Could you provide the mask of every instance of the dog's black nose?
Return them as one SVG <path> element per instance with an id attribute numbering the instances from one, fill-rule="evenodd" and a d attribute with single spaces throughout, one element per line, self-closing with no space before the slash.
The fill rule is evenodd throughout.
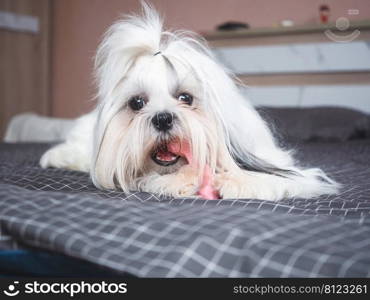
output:
<path id="1" fill-rule="evenodd" d="M 173 116 L 171 113 L 167 112 L 160 112 L 162 113 L 158 113 L 152 118 L 152 122 L 155 128 L 160 131 L 165 131 L 170 130 L 173 126 Z"/>

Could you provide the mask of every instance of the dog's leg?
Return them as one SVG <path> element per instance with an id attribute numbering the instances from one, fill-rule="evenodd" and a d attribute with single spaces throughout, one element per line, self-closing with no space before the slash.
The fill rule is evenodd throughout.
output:
<path id="1" fill-rule="evenodd" d="M 95 116 L 93 112 L 76 120 L 76 124 L 68 135 L 66 141 L 51 148 L 42 155 L 40 162 L 41 167 L 45 168 L 49 167 L 62 168 L 86 172 L 88 172 L 90 168 L 92 141 L 92 130 Z"/>
<path id="2" fill-rule="evenodd" d="M 199 177 L 196 170 L 188 165 L 184 165 L 176 172 L 171 174 L 161 175 L 154 172 L 138 179 L 137 183 L 135 188 L 142 191 L 154 193 L 166 196 L 181 197 L 191 197 L 196 196 L 199 186 Z"/>
<path id="3" fill-rule="evenodd" d="M 331 194 L 337 191 L 338 186 L 333 182 L 319 169 L 307 169 L 305 170 L 299 170 L 299 174 L 291 175 L 285 177 L 263 173 L 241 170 L 216 174 L 215 179 L 215 186 L 219 191 L 222 198 L 241 198 L 277 201 L 286 198 L 295 198 L 293 197 L 308 198 L 315 197 L 324 194 Z"/>
<path id="4" fill-rule="evenodd" d="M 81 149 L 81 145 L 77 145 L 72 143 L 68 143 L 66 142 L 53 147 L 43 154 L 40 160 L 40 165 L 44 168 L 51 167 L 68 169 L 86 172 L 90 171 L 89 170 L 90 160 L 90 156 L 86 152 Z"/>

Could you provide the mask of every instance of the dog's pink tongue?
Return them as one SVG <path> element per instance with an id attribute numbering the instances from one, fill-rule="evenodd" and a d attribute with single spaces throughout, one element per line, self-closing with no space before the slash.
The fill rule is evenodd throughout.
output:
<path id="1" fill-rule="evenodd" d="M 202 182 L 199 189 L 198 193 L 201 197 L 205 199 L 210 200 L 220 199 L 220 195 L 218 191 L 213 187 L 213 178 L 209 167 L 208 164 L 205 168 Z"/>
<path id="2" fill-rule="evenodd" d="M 168 150 L 171 152 L 184 157 L 186 158 L 189 164 L 191 164 L 193 163 L 192 158 L 192 156 L 189 143 L 185 141 L 184 142 L 176 141 L 171 141 L 167 146 Z"/>
<path id="3" fill-rule="evenodd" d="M 220 199 L 220 196 L 217 190 L 213 186 L 213 180 L 211 172 L 208 164 L 205 168 L 203 177 L 198 193 L 202 198 L 209 200 Z M 171 142 L 168 146 L 168 150 L 178 155 L 185 157 L 190 165 L 196 167 L 196 163 L 194 163 L 189 143 L 185 141 L 183 142 Z"/>

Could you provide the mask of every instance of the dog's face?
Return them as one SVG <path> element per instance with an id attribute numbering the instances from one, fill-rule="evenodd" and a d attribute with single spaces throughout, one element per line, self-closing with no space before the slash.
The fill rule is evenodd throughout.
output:
<path id="1" fill-rule="evenodd" d="M 101 186 L 112 189 L 112 183 L 123 188 L 134 188 L 138 178 L 145 176 L 153 172 L 161 174 L 167 174 L 175 172 L 183 165 L 195 162 L 199 166 L 212 163 L 215 159 L 217 148 L 217 121 L 211 112 L 207 111 L 207 100 L 203 88 L 193 70 L 163 54 L 158 54 L 138 57 L 113 90 L 115 101 L 121 103 L 121 107 L 108 123 L 101 145 L 96 165 Z M 186 155 L 184 148 L 188 148 Z"/>

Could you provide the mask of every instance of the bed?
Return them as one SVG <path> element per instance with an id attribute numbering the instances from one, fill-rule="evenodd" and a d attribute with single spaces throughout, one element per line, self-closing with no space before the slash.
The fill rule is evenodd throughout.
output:
<path id="1" fill-rule="evenodd" d="M 260 109 L 262 115 L 271 125 L 281 142 L 297 150 L 296 156 L 303 165 L 321 167 L 333 178 L 342 184 L 340 194 L 333 196 L 324 196 L 313 199 L 286 199 L 279 202 L 244 199 L 205 200 L 197 198 L 167 198 L 141 192 L 124 193 L 98 190 L 92 184 L 86 173 L 56 169 L 41 169 L 38 164 L 41 154 L 50 147 L 51 143 L 1 143 L 0 149 L 0 275 L 65 276 L 127 276 L 150 277 L 370 277 L 370 118 L 366 114 L 346 109 L 329 107 L 304 109 Z"/>

